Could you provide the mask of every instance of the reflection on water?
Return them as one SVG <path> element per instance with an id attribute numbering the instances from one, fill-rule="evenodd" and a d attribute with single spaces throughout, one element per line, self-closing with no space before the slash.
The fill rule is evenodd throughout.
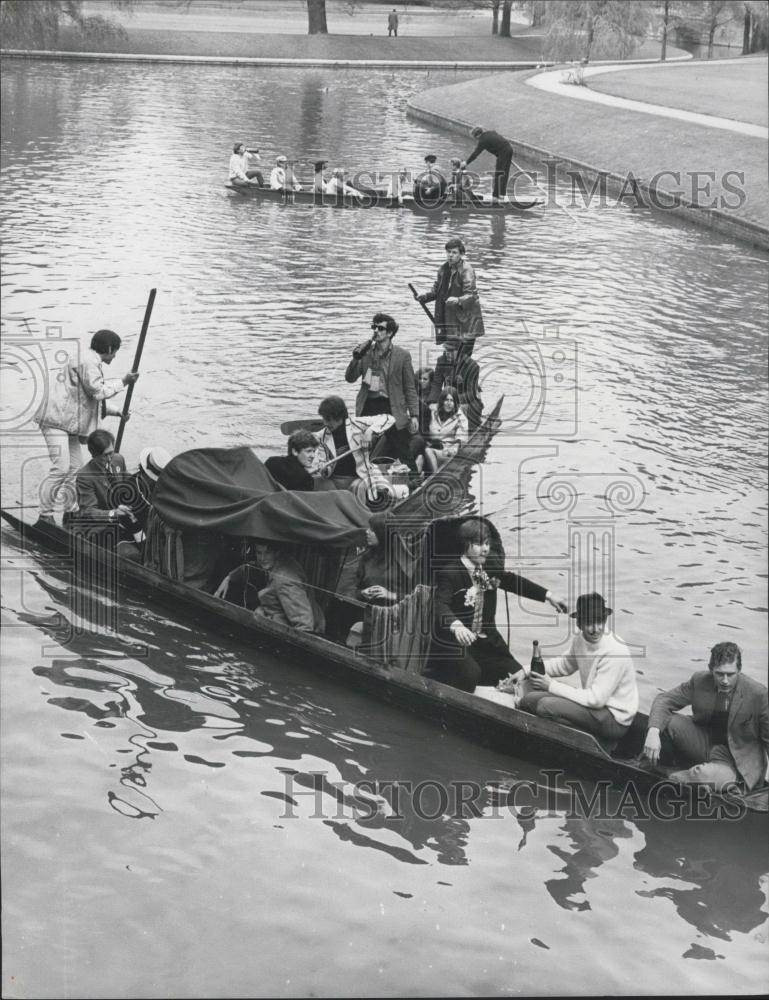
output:
<path id="1" fill-rule="evenodd" d="M 406 282 L 428 287 L 450 235 L 461 235 L 478 272 L 488 333 L 477 349 L 487 404 L 505 392 L 507 421 L 471 487 L 479 505 L 494 514 L 519 569 L 559 591 L 574 583 L 574 531 L 583 521 L 613 540 L 616 629 L 638 649 L 643 702 L 690 673 L 716 640 L 736 638 L 755 677 L 766 661 L 765 256 L 648 213 L 594 207 L 511 218 L 283 207 L 234 196 L 224 190 L 225 163 L 236 138 L 260 147 L 266 167 L 278 151 L 297 156 L 302 177 L 319 157 L 352 170 L 420 166 L 427 151 L 445 160 L 470 149 L 463 137 L 429 130 L 403 114 L 411 93 L 456 78 L 453 74 L 266 71 L 233 67 L 84 66 L 6 63 L 2 109 L 3 333 L 35 351 L 35 365 L 14 359 L 3 369 L 4 501 L 32 500 L 43 469 L 39 435 L 18 417 L 38 391 L 34 373 L 53 365 L 59 343 L 108 325 L 124 334 L 130 360 L 150 286 L 159 291 L 124 449 L 130 463 L 146 443 L 183 447 L 249 443 L 261 454 L 284 450 L 277 414 L 311 415 L 329 390 L 353 398 L 342 378 L 347 356 L 378 307 L 394 313 L 417 368 L 435 354 Z M 757 992 L 767 980 L 764 838 L 713 825 L 588 819 L 496 809 L 495 784 L 539 778 L 537 766 L 505 758 L 341 688 L 270 650 L 231 643 L 128 601 L 90 600 L 67 576 L 67 561 L 21 553 L 9 539 L 4 577 L 4 816 L 6 944 L 26 978 L 16 995 L 106 995 L 233 995 L 372 994 L 627 992 Z M 552 649 L 566 638 L 564 622 L 514 607 L 512 647 L 524 656 L 534 631 Z M 459 779 L 485 790 L 469 813 L 444 808 L 429 795 Z M 616 482 L 640 484 L 636 504 L 607 508 L 603 495 Z M 90 958 L 96 943 L 109 958 L 111 984 L 101 982 Z M 539 431 L 525 435 L 513 416 L 536 412 Z M 541 489 L 549 481 L 565 483 L 561 507 Z M 578 368 L 555 362 L 557 334 Z M 46 940 L 47 961 L 29 953 L 29 940 Z M 425 789 L 422 809 L 404 792 L 408 784 Z M 543 949 L 558 950 L 559 962 L 542 963 Z"/>
<path id="2" fill-rule="evenodd" d="M 329 912 L 324 931 L 315 927 L 315 944 L 294 966 L 300 982 L 311 972 L 316 948 L 336 950 L 340 929 L 331 915 L 344 905 L 365 908 L 367 897 L 380 898 L 383 884 L 400 900 L 425 900 L 441 887 L 453 894 L 426 907 L 427 924 L 413 915 L 381 945 L 383 962 L 402 961 L 409 928 L 419 927 L 420 945 L 440 955 L 445 970 L 463 962 L 462 948 L 430 930 L 433 922 L 459 926 L 481 892 L 491 921 L 510 922 L 511 898 L 534 948 L 554 948 L 576 959 L 584 944 L 580 921 L 590 911 L 599 919 L 607 954 L 612 955 L 614 906 L 621 905 L 626 923 L 642 922 L 644 947 L 655 951 L 655 967 L 644 972 L 651 989 L 669 985 L 678 959 L 720 956 L 731 965 L 744 952 L 746 935 L 765 934 L 766 912 L 760 880 L 767 870 L 763 830 L 730 824 L 645 821 L 571 816 L 560 807 L 533 810 L 505 808 L 504 786 L 541 779 L 534 764 L 505 759 L 323 680 L 322 674 L 232 641 L 221 644 L 123 598 L 119 633 L 73 631 L 65 653 L 27 671 L 38 683 L 47 722 L 63 739 L 100 752 L 83 776 L 84 790 L 71 788 L 58 820 L 59 840 L 68 852 L 74 827 L 87 844 L 104 835 L 103 815 L 133 821 L 112 847 L 129 866 L 165 883 L 174 872 L 208 864 L 230 892 L 266 894 L 258 911 L 281 926 L 296 919 L 297 893 L 287 890 L 284 877 L 259 876 L 250 855 L 253 834 L 286 877 L 293 863 L 343 850 L 346 878 L 355 877 L 358 902 L 351 905 L 344 883 L 323 882 L 322 898 Z M 8 619 L 54 641 L 79 612 L 80 597 L 53 560 L 36 553 L 38 591 L 25 594 L 26 610 Z M 138 830 L 148 819 L 174 835 L 161 851 Z M 455 789 L 457 781 L 481 791 L 464 809 L 455 793 L 443 803 L 437 788 Z M 574 924 L 551 926 L 546 899 L 573 915 Z M 47 869 L 46 832 L 25 830 L 24 839 L 37 839 Z M 84 831 L 76 820 L 78 809 L 88 809 L 94 832 Z M 604 973 L 605 989 L 618 988 L 612 959 Z M 195 889 L 175 899 L 181 909 L 197 905 Z M 219 828 L 224 839 L 208 844 L 212 829 L 201 842 L 201 826 Z M 35 754 L 33 737 L 25 735 L 16 753 Z M 690 928 L 684 939 L 671 923 L 670 902 L 678 922 Z M 365 960 L 352 966 L 353 978 L 365 974 Z M 10 823 L 11 836 L 20 831 L 18 815 Z M 267 947 L 281 949 L 267 931 Z M 124 836 L 135 838 L 127 855 Z M 470 867 L 472 884 L 459 874 Z M 658 914 L 649 924 L 648 906 Z M 98 785 L 102 802 L 92 799 Z"/>

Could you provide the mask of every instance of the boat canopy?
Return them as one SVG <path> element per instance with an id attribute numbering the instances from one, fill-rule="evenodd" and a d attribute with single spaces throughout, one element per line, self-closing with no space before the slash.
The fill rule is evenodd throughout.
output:
<path id="1" fill-rule="evenodd" d="M 363 533 L 368 524 L 370 513 L 346 490 L 332 490 L 320 492 L 298 492 L 286 490 L 275 481 L 263 464 L 248 447 L 194 449 L 176 456 L 163 470 L 156 485 L 152 501 L 154 509 L 166 524 L 183 531 L 205 531 L 234 536 L 249 536 L 279 543 L 348 547 L 364 543 Z"/>

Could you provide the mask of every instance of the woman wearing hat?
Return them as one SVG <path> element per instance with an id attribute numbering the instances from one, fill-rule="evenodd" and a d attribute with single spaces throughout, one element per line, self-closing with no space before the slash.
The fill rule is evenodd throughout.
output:
<path id="1" fill-rule="evenodd" d="M 273 190 L 288 190 L 299 191 L 302 189 L 288 163 L 287 159 L 283 154 L 276 157 L 275 166 L 272 170 L 270 176 L 270 188 Z"/>
<path id="2" fill-rule="evenodd" d="M 611 748 L 628 730 L 638 709 L 639 701 L 634 665 L 625 644 L 605 628 L 607 619 L 613 613 L 599 593 L 578 596 L 576 611 L 570 617 L 575 618 L 579 634 L 573 638 L 565 655 L 545 660 L 545 675 L 531 674 L 528 678 L 529 691 L 520 702 L 520 708 L 537 716 L 590 732 Z M 580 686 L 576 687 L 558 679 L 575 673 L 579 674 Z"/>

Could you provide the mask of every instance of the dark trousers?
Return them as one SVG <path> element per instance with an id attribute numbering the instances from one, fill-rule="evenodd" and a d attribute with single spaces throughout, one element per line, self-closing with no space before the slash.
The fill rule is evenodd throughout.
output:
<path id="1" fill-rule="evenodd" d="M 500 636 L 489 638 L 479 638 L 469 647 L 454 646 L 454 651 L 431 651 L 425 675 L 457 688 L 472 693 L 477 685 L 495 685 L 504 678 L 521 670 L 522 666 L 511 653 Z"/>
<path id="2" fill-rule="evenodd" d="M 512 148 L 503 154 L 497 157 L 494 172 L 492 194 L 494 198 L 499 198 L 505 195 L 512 162 Z"/>
<path id="3" fill-rule="evenodd" d="M 411 434 L 408 426 L 400 429 L 394 426 L 388 430 L 372 452 L 372 457 L 388 456 L 397 459 L 407 465 L 411 471 L 416 472 L 415 457 L 411 447 Z M 361 416 L 373 416 L 383 414 L 391 414 L 389 399 L 382 397 L 368 397 L 363 407 Z"/>

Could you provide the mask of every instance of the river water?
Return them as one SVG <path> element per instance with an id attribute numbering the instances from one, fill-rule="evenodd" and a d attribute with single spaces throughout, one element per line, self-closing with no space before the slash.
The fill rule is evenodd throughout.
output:
<path id="1" fill-rule="evenodd" d="M 6 62 L 2 104 L 3 504 L 32 503 L 45 466 L 40 438 L 29 423 L 43 368 L 105 326 L 125 337 L 115 374 L 128 369 L 150 287 L 159 291 L 123 449 L 130 466 L 143 446 L 253 445 L 261 456 L 284 448 L 280 420 L 312 414 L 328 391 L 355 396 L 342 380 L 346 359 L 377 308 L 392 312 L 417 366 L 434 358 L 428 328 L 405 283 L 428 287 L 450 235 L 461 235 L 478 273 L 488 333 L 478 350 L 487 404 L 505 392 L 505 424 L 472 488 L 480 506 L 494 515 L 516 568 L 568 596 L 599 585 L 614 602 L 616 630 L 635 647 L 643 703 L 703 665 L 713 643 L 731 638 L 741 645 L 747 674 L 766 679 L 766 257 L 749 248 L 644 211 L 592 204 L 512 219 L 261 205 L 224 189 L 231 143 L 259 145 L 266 163 L 279 152 L 358 169 L 386 170 L 469 151 L 469 143 L 406 118 L 409 95 L 460 78 L 449 74 L 275 70 L 196 66 L 69 65 Z M 203 632 L 191 621 L 123 598 L 115 627 L 110 599 L 85 604 L 63 560 L 21 548 L 3 531 L 3 761 L 4 991 L 7 996 L 189 997 L 760 992 L 768 982 L 765 827 L 570 818 L 559 808 L 527 820 L 493 807 L 492 785 L 540 776 L 535 764 L 499 755 L 340 687 L 301 664 Z M 348 790 L 364 778 L 376 784 L 467 781 L 484 792 L 474 818 L 408 802 L 400 815 L 378 794 L 381 813 L 369 820 L 353 813 Z M 567 623 L 529 606 L 515 609 L 511 646 L 524 658 L 534 636 L 552 653 L 567 640 Z M 315 771 L 327 782 L 310 795 Z"/>

